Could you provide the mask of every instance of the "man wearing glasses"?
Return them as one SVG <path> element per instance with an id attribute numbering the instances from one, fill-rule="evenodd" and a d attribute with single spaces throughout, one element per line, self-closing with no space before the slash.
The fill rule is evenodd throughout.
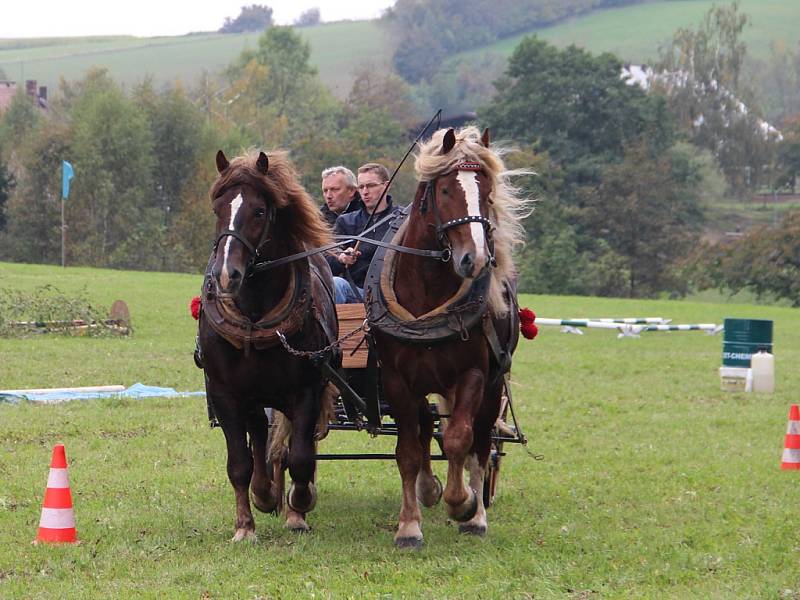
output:
<path id="1" fill-rule="evenodd" d="M 351 170 L 343 166 L 335 166 L 323 170 L 321 174 L 324 202 L 321 208 L 322 217 L 332 226 L 340 215 L 358 210 L 361 206 L 361 202 L 357 188 L 357 179 Z"/>
<path id="2" fill-rule="evenodd" d="M 369 221 L 370 227 L 400 209 L 393 207 L 392 199 L 388 192 L 389 173 L 385 166 L 375 163 L 366 163 L 358 169 L 357 183 L 363 205 L 359 210 L 340 215 L 334 223 L 334 234 L 361 235 Z M 367 242 L 361 242 L 345 249 L 338 254 L 327 257 L 334 276 L 336 304 L 363 302 L 363 290 L 364 282 L 369 266 L 377 247 Z M 390 221 L 388 220 L 364 235 L 370 239 L 381 240 L 390 226 Z M 375 212 L 371 221 L 369 220 L 374 208 Z"/>

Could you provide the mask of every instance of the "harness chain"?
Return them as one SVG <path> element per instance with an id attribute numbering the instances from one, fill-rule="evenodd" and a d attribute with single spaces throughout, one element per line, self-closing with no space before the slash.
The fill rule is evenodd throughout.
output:
<path id="1" fill-rule="evenodd" d="M 312 360 L 322 358 L 328 352 L 359 332 L 362 331 L 368 332 L 369 328 L 366 318 L 361 326 L 348 333 L 321 349 L 313 351 L 304 351 L 293 348 L 288 342 L 284 334 L 278 330 L 276 334 L 284 348 L 289 354 L 298 358 L 306 358 Z"/>

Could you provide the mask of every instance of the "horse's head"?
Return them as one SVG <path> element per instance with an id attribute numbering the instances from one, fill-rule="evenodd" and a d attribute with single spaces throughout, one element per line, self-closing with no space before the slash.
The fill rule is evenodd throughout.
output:
<path id="1" fill-rule="evenodd" d="M 213 210 L 216 216 L 216 232 L 215 253 L 212 274 L 219 294 L 233 296 L 237 294 L 249 268 L 258 258 L 263 246 L 268 240 L 275 213 L 275 202 L 264 187 L 247 182 L 265 176 L 270 165 L 266 153 L 260 152 L 254 166 L 250 165 L 243 177 L 230 172 L 233 168 L 221 150 L 216 155 L 216 165 L 221 177 L 214 189 L 217 193 L 213 198 Z"/>
<path id="2" fill-rule="evenodd" d="M 494 248 L 491 236 L 492 225 L 489 219 L 489 205 L 494 184 L 479 161 L 459 160 L 454 164 L 449 166 L 447 171 L 437 176 L 421 186 L 417 201 L 421 213 L 430 212 L 440 244 L 450 249 L 453 267 L 457 275 L 463 278 L 474 278 L 484 273 L 494 262 Z M 440 155 L 444 157 L 452 152 L 456 144 L 456 137 L 452 128 L 443 135 Z M 484 130 L 481 142 L 488 147 L 489 141 L 488 130 Z"/>

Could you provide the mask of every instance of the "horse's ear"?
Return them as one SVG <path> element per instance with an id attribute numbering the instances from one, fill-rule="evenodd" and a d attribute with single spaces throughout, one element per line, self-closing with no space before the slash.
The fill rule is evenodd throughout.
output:
<path id="1" fill-rule="evenodd" d="M 229 162 L 222 150 L 219 150 L 216 155 L 216 164 L 218 172 L 221 173 L 226 169 L 227 169 L 230 163 Z"/>
<path id="2" fill-rule="evenodd" d="M 269 161 L 267 156 L 262 150 L 259 154 L 256 164 L 257 169 L 260 173 L 265 174 L 267 173 L 269 165 Z"/>
<path id="3" fill-rule="evenodd" d="M 445 133 L 443 140 L 441 154 L 443 155 L 448 154 L 452 150 L 455 145 L 456 141 L 454 130 L 455 129 L 451 128 Z"/>
<path id="4" fill-rule="evenodd" d="M 484 147 L 488 148 L 490 144 L 490 132 L 488 127 L 484 129 L 481 139 L 482 143 Z"/>

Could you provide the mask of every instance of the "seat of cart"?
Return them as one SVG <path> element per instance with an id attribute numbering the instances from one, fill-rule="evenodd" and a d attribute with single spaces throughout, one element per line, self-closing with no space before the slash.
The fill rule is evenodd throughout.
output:
<path id="1" fill-rule="evenodd" d="M 342 367 L 346 369 L 361 369 L 367 367 L 368 348 L 364 332 L 360 331 L 355 335 L 346 339 L 341 343 L 342 357 Z M 339 321 L 339 334 L 340 338 L 362 326 L 366 318 L 365 306 L 361 302 L 351 304 L 337 304 L 336 308 Z"/>

